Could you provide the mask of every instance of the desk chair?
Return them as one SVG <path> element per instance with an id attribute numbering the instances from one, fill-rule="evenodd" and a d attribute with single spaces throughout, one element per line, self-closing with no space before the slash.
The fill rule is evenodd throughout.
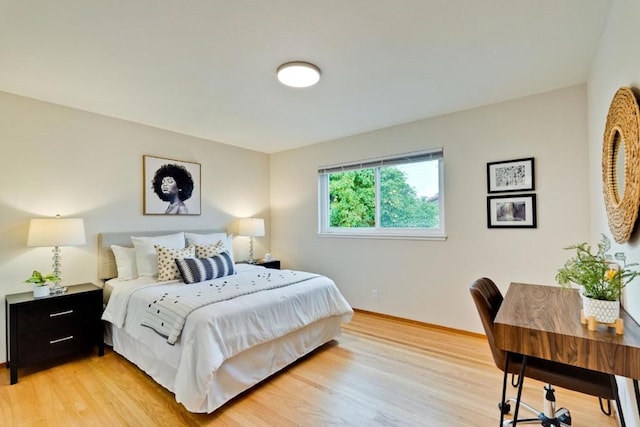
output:
<path id="1" fill-rule="evenodd" d="M 499 289 L 492 280 L 484 277 L 475 281 L 471 286 L 470 291 L 481 319 L 495 364 L 504 373 L 503 378 L 502 399 L 499 405 L 501 411 L 500 426 L 507 425 L 514 425 L 518 423 L 537 424 L 544 426 L 571 426 L 571 420 L 569 411 L 563 408 L 555 412 L 555 399 L 551 384 L 564 388 L 598 397 L 609 401 L 615 400 L 617 407 L 621 425 L 625 427 L 625 424 L 619 399 L 615 376 L 569 365 L 510 352 L 505 352 L 496 346 L 494 338 L 494 320 L 503 301 L 503 297 Z M 541 412 L 520 400 L 523 382 L 525 377 L 529 377 L 547 383 L 544 405 L 545 410 Z M 508 374 L 519 375 L 517 398 L 505 400 L 507 379 Z M 520 405 L 534 413 L 538 417 L 517 420 Z M 515 402 L 516 406 L 512 420 L 504 420 L 504 415 L 510 411 L 509 401 Z M 604 410 L 601 402 L 600 407 L 605 414 L 611 415 Z"/>

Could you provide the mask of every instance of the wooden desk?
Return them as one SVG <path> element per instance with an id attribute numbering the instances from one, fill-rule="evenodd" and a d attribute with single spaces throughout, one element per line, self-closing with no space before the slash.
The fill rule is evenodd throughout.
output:
<path id="1" fill-rule="evenodd" d="M 494 332 L 496 345 L 503 350 L 518 353 L 598 371 L 640 380 L 640 326 L 622 309 L 621 316 L 624 322 L 624 335 L 617 335 L 614 329 L 600 326 L 594 331 L 589 331 L 586 325 L 582 325 L 580 321 L 581 300 L 577 290 L 558 287 L 512 283 L 509 288 L 495 320 Z"/>

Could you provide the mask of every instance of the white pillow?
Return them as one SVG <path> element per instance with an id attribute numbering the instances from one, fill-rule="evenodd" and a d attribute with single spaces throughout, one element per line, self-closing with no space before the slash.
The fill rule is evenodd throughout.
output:
<path id="1" fill-rule="evenodd" d="M 173 234 L 158 236 L 132 236 L 131 239 L 136 250 L 136 262 L 139 276 L 158 276 L 158 257 L 154 245 L 157 245 L 173 249 L 183 249 L 185 246 L 185 237 L 183 232 Z"/>
<path id="2" fill-rule="evenodd" d="M 115 258 L 118 275 L 118 279 L 127 280 L 137 279 L 138 273 L 135 248 L 131 247 L 126 247 L 115 245 L 110 245 Z"/>
<path id="3" fill-rule="evenodd" d="M 221 233 L 199 234 L 195 233 L 185 232 L 185 236 L 188 244 L 207 245 L 216 245 L 220 241 L 222 241 L 224 245 L 224 249 L 228 251 L 232 261 L 234 260 L 232 242 L 233 244 L 233 235 L 228 235 L 225 233 Z"/>

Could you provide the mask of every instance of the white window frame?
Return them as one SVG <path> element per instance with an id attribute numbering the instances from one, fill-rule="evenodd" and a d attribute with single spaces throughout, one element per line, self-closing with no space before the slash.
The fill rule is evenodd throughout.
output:
<path id="1" fill-rule="evenodd" d="M 433 240 L 446 240 L 445 232 L 444 191 L 444 153 L 442 148 L 424 151 L 414 152 L 355 162 L 318 167 L 318 236 L 325 237 L 372 238 L 428 239 Z M 376 224 L 380 224 L 379 171 L 378 167 L 404 164 L 426 160 L 438 160 L 439 184 L 439 226 L 432 228 L 411 228 L 367 227 L 329 227 L 329 182 L 328 177 L 330 173 L 369 168 L 375 168 Z"/>

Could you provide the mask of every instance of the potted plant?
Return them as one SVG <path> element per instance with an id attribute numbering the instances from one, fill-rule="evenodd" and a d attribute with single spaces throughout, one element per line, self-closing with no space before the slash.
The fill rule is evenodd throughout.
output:
<path id="1" fill-rule="evenodd" d="M 53 274 L 44 275 L 38 271 L 34 270 L 32 274 L 29 278 L 25 280 L 25 283 L 33 284 L 33 289 L 34 297 L 41 297 L 48 296 L 50 292 L 50 289 L 47 282 L 56 282 L 60 279 Z"/>
<path id="2" fill-rule="evenodd" d="M 575 255 L 569 259 L 556 275 L 556 279 L 562 286 L 570 286 L 570 282 L 580 286 L 583 303 L 583 313 L 585 317 L 594 316 L 596 321 L 603 323 L 614 323 L 619 316 L 621 290 L 640 273 L 631 267 L 638 266 L 638 263 L 627 264 L 625 253 L 617 252 L 613 256 L 608 252 L 611 248 L 611 243 L 608 237 L 602 234 L 602 240 L 598 243 L 596 252 L 592 253 L 591 246 L 586 243 L 574 244 L 563 249 L 570 250 L 575 250 Z"/>

